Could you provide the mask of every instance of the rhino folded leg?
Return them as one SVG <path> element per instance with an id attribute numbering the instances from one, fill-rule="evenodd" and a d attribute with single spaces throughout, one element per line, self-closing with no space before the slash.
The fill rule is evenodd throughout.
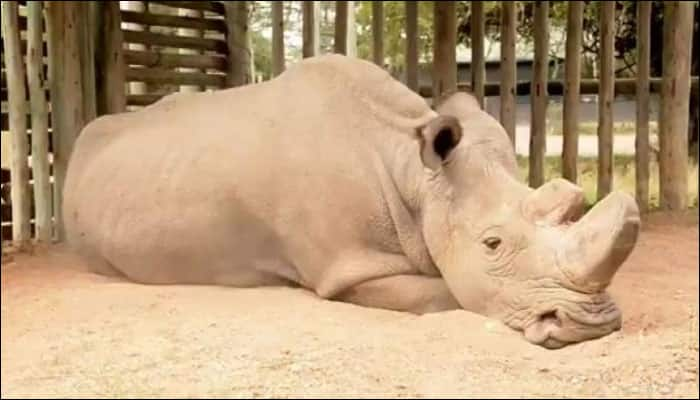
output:
<path id="1" fill-rule="evenodd" d="M 462 308 L 450 292 L 442 278 L 417 275 L 395 275 L 363 282 L 347 289 L 336 296 L 334 300 L 344 301 L 367 307 L 378 308 L 421 314 L 458 309 Z"/>

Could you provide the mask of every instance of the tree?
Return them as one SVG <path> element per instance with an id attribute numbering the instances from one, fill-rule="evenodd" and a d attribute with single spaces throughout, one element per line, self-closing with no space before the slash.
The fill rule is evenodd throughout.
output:
<path id="1" fill-rule="evenodd" d="M 384 1 L 384 45 L 385 63 L 393 70 L 404 70 L 404 59 L 406 34 L 405 36 L 405 1 Z M 372 34 L 371 30 L 372 12 L 371 2 L 363 1 L 358 3 L 356 20 L 358 57 L 365 59 L 371 59 L 372 51 Z M 418 5 L 419 55 L 419 60 L 423 62 L 429 61 L 432 56 L 432 39 L 433 1 L 420 1 Z"/>

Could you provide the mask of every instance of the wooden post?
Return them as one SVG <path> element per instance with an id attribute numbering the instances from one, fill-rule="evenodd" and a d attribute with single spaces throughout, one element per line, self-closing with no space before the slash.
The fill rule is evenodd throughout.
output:
<path id="1" fill-rule="evenodd" d="M 598 170 L 597 197 L 599 201 L 612 191 L 613 181 L 613 117 L 612 104 L 614 100 L 614 60 L 615 2 L 600 2 L 600 30 L 601 34 L 600 43 L 600 83 L 598 101 Z"/>
<path id="2" fill-rule="evenodd" d="M 47 20 L 49 44 L 49 66 L 53 65 L 50 76 L 54 154 L 53 162 L 54 170 L 54 207 L 56 234 L 57 240 L 61 241 L 65 237 L 62 208 L 63 189 L 68 163 L 74 142 L 85 124 L 85 114 L 84 110 L 82 76 L 84 72 L 81 62 L 81 49 L 85 37 L 80 37 L 81 27 L 82 6 L 80 1 L 52 1 L 47 3 Z"/>
<path id="3" fill-rule="evenodd" d="M 124 112 L 126 108 L 126 85 L 124 56 L 123 49 L 123 36 L 121 28 L 121 16 L 118 2 L 97 2 L 97 24 L 99 35 L 98 46 L 96 46 L 96 62 L 97 110 L 98 115 Z M 56 47 L 51 46 L 55 51 L 59 51 L 63 41 L 62 37 L 54 37 L 57 42 Z M 52 91 L 61 90 L 57 87 L 52 87 Z M 60 82 L 53 80 L 54 84 L 60 84 Z M 55 120 L 55 112 L 51 115 Z"/>
<path id="4" fill-rule="evenodd" d="M 262 81 L 262 75 L 259 76 L 259 79 L 256 79 L 257 74 L 256 70 L 255 61 L 255 55 L 253 43 L 252 35 L 248 35 L 248 47 L 250 56 L 249 63 L 249 69 L 250 83 L 256 83 Z"/>
<path id="5" fill-rule="evenodd" d="M 406 85 L 413 91 L 418 92 L 419 83 L 418 82 L 418 5 L 417 1 L 405 1 L 406 27 L 406 52 L 405 56 L 406 74 Z"/>
<path id="6" fill-rule="evenodd" d="M 484 108 L 484 94 L 485 72 L 484 45 L 484 10 L 482 1 L 471 1 L 471 33 L 472 55 L 471 69 L 472 91 L 482 109 Z"/>
<path id="7" fill-rule="evenodd" d="M 650 48 L 650 36 L 651 2 L 641 1 L 637 3 L 637 49 L 636 112 L 635 160 L 636 198 L 640 210 L 644 212 L 649 209 L 649 115 L 650 111 L 649 102 Z"/>
<path id="8" fill-rule="evenodd" d="M 515 2 L 502 2 L 501 25 L 501 58 L 500 109 L 500 120 L 514 147 L 515 144 L 516 118 L 516 105 L 515 92 L 517 75 L 517 71 L 515 47 L 516 35 L 516 15 Z"/>
<path id="9" fill-rule="evenodd" d="M 690 86 L 690 70 L 694 8 L 694 2 L 670 1 L 664 3 L 664 14 L 663 76 L 661 92 L 660 127 L 659 135 L 660 155 L 660 208 L 670 210 L 685 210 L 688 202 L 688 143 L 687 139 Z"/>
<path id="10" fill-rule="evenodd" d="M 80 41 L 79 45 L 80 53 L 80 63 L 82 70 L 81 77 L 84 118 L 85 123 L 95 119 L 97 114 L 96 97 L 95 49 L 93 40 L 95 32 L 93 30 L 94 24 L 93 20 L 94 16 L 90 9 L 94 9 L 92 2 L 80 2 L 78 22 L 77 34 Z"/>
<path id="11" fill-rule="evenodd" d="M 319 24 L 320 20 L 319 13 L 319 1 L 302 1 L 303 15 L 303 46 L 302 53 L 304 58 L 315 56 L 319 54 L 319 46 L 320 42 L 319 33 Z"/>
<path id="12" fill-rule="evenodd" d="M 336 1 L 335 27 L 334 46 L 334 52 L 342 54 L 347 54 L 348 30 L 348 1 Z"/>
<path id="13" fill-rule="evenodd" d="M 234 2 L 224 2 L 226 23 L 227 27 L 227 37 L 229 70 L 227 76 L 227 85 L 231 87 L 244 85 L 252 82 L 251 70 L 250 45 L 248 27 L 248 1 L 236 1 Z"/>
<path id="14" fill-rule="evenodd" d="M 284 5 L 282 1 L 271 1 L 272 33 L 272 76 L 277 76 L 283 72 L 285 68 L 284 30 L 284 12 L 283 7 Z"/>
<path id="15" fill-rule="evenodd" d="M 46 98 L 43 56 L 43 3 L 39 1 L 32 1 L 27 3 L 27 78 L 30 96 L 31 114 L 31 134 L 33 183 L 35 206 L 35 235 L 37 240 L 48 244 L 53 237 L 52 218 L 52 200 L 50 182 L 48 143 L 48 106 Z"/>
<path id="16" fill-rule="evenodd" d="M 457 90 L 456 40 L 457 33 L 456 22 L 456 12 L 455 3 L 450 1 L 436 1 L 434 4 L 434 34 L 433 57 L 433 102 L 439 100 L 443 94 Z"/>
<path id="17" fill-rule="evenodd" d="M 545 1 L 535 1 L 534 6 L 534 43 L 535 41 L 533 76 L 531 86 L 531 116 L 529 150 L 529 185 L 535 189 L 544 183 L 544 159 L 546 152 L 546 113 L 548 97 L 547 91 L 548 69 L 549 25 L 549 3 Z"/>
<path id="18" fill-rule="evenodd" d="M 177 35 L 183 37 L 190 37 L 203 38 L 203 31 L 198 29 L 184 28 L 178 28 Z M 204 15 L 202 10 L 198 10 L 182 8 L 178 8 L 178 16 L 202 19 Z M 206 90 L 206 86 L 190 85 L 181 85 L 178 91 L 185 92 L 198 92 Z M 202 51 L 193 49 L 179 48 L 177 53 L 187 55 L 203 55 Z M 178 72 L 199 72 L 206 73 L 205 69 L 198 70 L 191 68 L 179 68 Z"/>
<path id="19" fill-rule="evenodd" d="M 382 1 L 372 1 L 372 26 L 373 48 L 373 59 L 374 63 L 382 67 L 384 66 L 384 38 L 383 34 L 384 26 L 384 6 Z"/>
<path id="20" fill-rule="evenodd" d="M 11 185 L 13 240 L 19 248 L 23 248 L 31 238 L 30 218 L 31 202 L 28 181 L 29 177 L 28 156 L 29 147 L 27 135 L 27 106 L 25 86 L 25 75 L 20 44 L 20 30 L 18 20 L 18 2 L 4 1 L 1 4 L 5 64 L 6 68 L 10 132 L 12 136 Z"/>
<path id="21" fill-rule="evenodd" d="M 356 29 L 355 2 L 351 0 L 347 2 L 347 7 L 348 11 L 347 16 L 347 36 L 346 53 L 348 56 L 355 57 L 357 56 L 357 46 Z"/>
<path id="22" fill-rule="evenodd" d="M 578 132 L 579 126 L 580 82 L 581 69 L 580 64 L 584 2 L 573 1 L 568 3 L 566 43 L 564 100 L 563 105 L 563 136 L 562 169 L 563 177 L 574 183 L 577 183 Z"/>

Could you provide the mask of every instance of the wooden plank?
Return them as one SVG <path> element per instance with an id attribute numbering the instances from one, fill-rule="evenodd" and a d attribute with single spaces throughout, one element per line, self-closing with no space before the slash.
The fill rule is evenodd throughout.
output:
<path id="1" fill-rule="evenodd" d="M 284 5 L 282 1 L 271 1 L 272 33 L 272 77 L 277 76 L 283 72 L 285 68 L 285 58 L 284 35 Z"/>
<path id="2" fill-rule="evenodd" d="M 159 100 L 168 94 L 143 94 L 141 95 L 131 95 L 127 96 L 127 105 L 140 106 L 146 106 L 154 103 Z"/>
<path id="3" fill-rule="evenodd" d="M 125 95 L 126 81 L 123 42 L 123 34 L 121 27 L 119 4 L 115 2 L 100 2 L 96 10 L 97 26 L 100 32 L 98 45 L 96 49 L 96 68 L 97 106 L 97 115 L 125 112 L 126 108 L 126 99 Z"/>
<path id="4" fill-rule="evenodd" d="M 405 56 L 406 74 L 406 85 L 412 90 L 418 92 L 418 84 L 418 1 L 405 1 L 406 27 L 406 52 Z"/>
<path id="5" fill-rule="evenodd" d="M 4 60 L 6 68 L 10 124 L 12 139 L 11 179 L 13 183 L 11 187 L 11 200 L 14 205 L 12 212 L 12 220 L 15 228 L 12 234 L 12 239 L 18 247 L 24 247 L 31 238 L 30 215 L 31 200 L 28 183 L 29 169 L 27 159 L 29 149 L 26 132 L 27 128 L 26 123 L 27 106 L 25 86 L 25 72 L 19 43 L 20 37 L 18 23 L 18 6 L 16 2 L 3 1 L 0 6 L 2 23 L 2 37 L 4 44 Z"/>
<path id="6" fill-rule="evenodd" d="M 636 95 L 636 78 L 619 78 L 615 80 L 615 95 Z M 600 85 L 598 80 L 594 79 L 582 79 L 580 82 L 580 94 L 587 95 L 598 94 Z M 563 96 L 565 83 L 561 81 L 548 81 L 547 86 L 547 94 L 554 96 Z M 526 96 L 531 94 L 532 85 L 532 81 L 521 81 L 516 84 L 516 96 Z M 493 82 L 485 84 L 485 96 L 499 96 L 500 92 L 500 83 L 494 83 Z M 652 93 L 660 93 L 662 80 L 661 78 L 649 78 L 649 91 Z M 421 96 L 428 97 L 432 97 L 432 88 L 429 86 L 422 86 L 419 92 Z M 458 82 L 458 90 L 465 91 L 470 91 L 471 87 L 470 83 L 462 82 Z M 691 90 L 696 91 L 698 88 L 698 77 L 691 77 Z"/>
<path id="7" fill-rule="evenodd" d="M 374 63 L 382 67 L 384 66 L 384 6 L 382 1 L 372 1 L 372 35 L 373 43 L 372 47 Z"/>
<path id="8" fill-rule="evenodd" d="M 28 184 L 31 188 L 34 182 L 34 176 L 33 172 L 31 168 L 29 168 L 28 171 Z M 49 161 L 51 161 L 49 158 L 48 168 L 49 166 L 48 173 L 49 177 L 53 177 L 53 164 Z M 3 169 L 3 174 L 4 176 L 6 170 L 9 174 L 9 170 L 7 170 Z M 9 180 L 5 181 L 9 183 L 12 179 L 7 179 Z M 48 184 L 52 185 L 52 181 Z M 29 148 L 31 148 L 31 145 L 29 145 Z M 29 161 L 28 164 L 29 166 Z M 5 183 L 4 181 L 3 184 Z"/>
<path id="9" fill-rule="evenodd" d="M 84 71 L 81 65 L 80 48 L 85 38 L 79 35 L 79 28 L 81 13 L 80 2 L 67 2 L 51 1 L 46 4 L 47 10 L 47 24 L 49 35 L 49 48 L 51 93 L 52 103 L 52 125 L 55 145 L 54 154 L 54 207 L 56 239 L 60 241 L 65 238 L 62 209 L 63 191 L 67 168 L 74 142 L 85 123 L 82 96 L 82 88 L 81 77 Z"/>
<path id="10" fill-rule="evenodd" d="M 567 22 L 565 68 L 565 81 L 563 107 L 563 139 L 562 162 L 562 174 L 564 178 L 577 184 L 577 173 L 579 114 L 581 68 L 580 60 L 582 41 L 583 9 L 584 2 L 573 1 L 568 3 Z"/>
<path id="11" fill-rule="evenodd" d="M 1 122 L 0 124 L 3 132 L 2 133 L 3 135 L 7 134 L 9 135 L 10 134 L 9 129 L 9 116 L 7 113 L 3 113 L 1 117 Z M 30 112 L 27 116 L 26 120 L 27 127 L 31 126 L 31 114 Z M 5 107 L 6 103 L 4 101 L 3 103 L 3 107 Z M 49 119 L 50 121 L 51 114 L 50 112 L 49 115 Z"/>
<path id="12" fill-rule="evenodd" d="M 191 85 L 212 86 L 222 88 L 226 85 L 226 75 L 217 75 L 198 72 L 186 73 L 156 69 L 146 68 L 127 68 L 126 73 L 126 77 L 127 81 L 137 81 L 149 83 L 160 84 Z"/>
<path id="13" fill-rule="evenodd" d="M 685 210 L 688 204 L 688 143 L 687 139 L 690 89 L 689 80 L 690 75 L 694 6 L 693 2 L 669 1 L 664 3 L 663 44 L 663 74 L 659 123 L 659 140 L 660 208 L 668 210 Z"/>
<path id="14" fill-rule="evenodd" d="M 20 49 L 22 53 L 22 54 L 26 54 L 27 47 L 27 43 L 25 38 L 21 38 L 20 41 Z M 47 53 L 46 45 L 47 47 L 46 41 L 44 41 L 43 44 L 43 55 Z M 4 52 L 4 48 L 0 44 L 0 52 Z M 46 64 L 46 59 L 45 62 Z"/>
<path id="15" fill-rule="evenodd" d="M 227 61 L 225 57 L 210 55 L 190 55 L 140 51 L 124 50 L 124 59 L 127 65 L 139 65 L 147 67 L 174 68 L 183 67 L 187 68 L 210 69 L 225 72 L 227 69 Z"/>
<path id="16" fill-rule="evenodd" d="M 440 98 L 444 95 L 457 89 L 456 41 L 457 34 L 456 21 L 456 7 L 454 2 L 439 1 L 434 3 L 434 35 L 433 58 L 433 92 L 435 100 Z"/>
<path id="17" fill-rule="evenodd" d="M 534 57 L 533 76 L 531 94 L 531 116 L 529 150 L 529 163 L 528 182 L 531 187 L 536 188 L 544 184 L 544 158 L 546 151 L 546 113 L 548 97 L 547 89 L 548 73 L 549 33 L 549 1 L 535 1 L 534 6 Z"/>
<path id="18" fill-rule="evenodd" d="M 193 10 L 202 11 L 206 11 L 221 15 L 224 15 L 224 7 L 221 2 L 211 1 L 148 1 L 151 3 L 158 4 L 174 8 L 186 9 Z"/>
<path id="19" fill-rule="evenodd" d="M 2 225 L 1 232 L 2 232 L 2 236 L 1 236 L 3 241 L 6 240 L 5 238 L 11 237 L 13 234 L 13 228 L 11 224 L 6 224 L 8 225 Z M 30 222 L 30 230 L 34 229 L 34 221 Z"/>
<path id="20" fill-rule="evenodd" d="M 231 87 L 244 85 L 252 82 L 253 74 L 251 70 L 252 61 L 251 56 L 251 50 L 248 25 L 249 6 L 248 1 L 224 2 L 225 10 L 226 25 L 228 28 L 226 39 L 227 40 L 229 67 L 227 75 L 227 86 Z"/>
<path id="21" fill-rule="evenodd" d="M 12 204 L 10 203 L 3 203 L 2 206 L 2 221 L 7 222 L 11 222 Z M 34 202 L 30 202 L 30 221 L 33 220 L 36 222 L 36 210 Z M 28 185 L 30 189 L 30 193 L 34 185 L 32 181 Z M 53 181 L 50 184 L 50 189 L 51 191 Z M 36 228 L 36 226 L 33 227 Z M 7 185 L 10 186 L 12 185 Z"/>
<path id="22" fill-rule="evenodd" d="M 42 47 L 43 19 L 43 3 L 39 1 L 32 1 L 27 5 L 28 32 L 27 75 L 30 99 L 32 124 L 31 122 L 32 169 L 34 182 L 33 188 L 36 213 L 35 236 L 39 242 L 49 243 L 53 237 L 52 216 L 52 198 L 49 173 L 48 105 L 46 99 L 46 93 L 44 89 L 45 78 L 41 51 Z"/>
<path id="23" fill-rule="evenodd" d="M 160 26 L 180 28 L 189 28 L 201 30 L 209 30 L 226 33 L 226 25 L 223 20 L 215 19 L 194 18 L 178 16 L 164 15 L 149 13 L 141 13 L 132 11 L 122 10 L 121 15 L 123 22 L 134 23 L 153 26 Z"/>
<path id="24" fill-rule="evenodd" d="M 651 2 L 639 1 L 637 5 L 637 62 L 636 95 L 636 125 L 635 148 L 635 198 L 640 209 L 643 213 L 649 209 L 649 160 L 650 156 L 649 141 L 649 124 L 650 104 L 649 87 L 650 65 L 650 38 Z"/>
<path id="25" fill-rule="evenodd" d="M 320 38 L 319 34 L 320 30 L 319 1 L 302 1 L 303 24 L 302 29 L 303 43 L 302 54 L 304 58 L 315 56 L 319 54 L 319 50 Z"/>
<path id="26" fill-rule="evenodd" d="M 213 51 L 223 55 L 228 54 L 228 49 L 226 41 L 216 39 L 188 37 L 170 36 L 162 34 L 147 32 L 143 32 L 128 30 L 123 30 L 123 38 L 125 42 L 144 44 L 150 46 L 159 46 L 177 48 L 183 48 Z"/>
<path id="27" fill-rule="evenodd" d="M 485 65 L 484 44 L 484 10 L 482 1 L 471 1 L 471 35 L 472 53 L 471 76 L 473 93 L 482 109 L 484 108 Z"/>
<path id="28" fill-rule="evenodd" d="M 612 191 L 613 181 L 613 116 L 612 103 L 614 99 L 614 58 L 615 2 L 600 2 L 600 50 L 599 55 L 600 69 L 600 82 L 598 102 L 598 163 L 597 186 L 597 197 L 599 201 Z"/>
<path id="29" fill-rule="evenodd" d="M 13 233 L 13 225 L 11 224 L 2 225 L 1 231 L 2 233 L 2 240 L 7 240 L 3 238 L 10 237 L 11 237 Z M 30 230 L 34 231 L 34 221 L 30 221 Z"/>
<path id="30" fill-rule="evenodd" d="M 347 54 L 348 34 L 348 11 L 349 6 L 348 1 L 336 1 L 335 25 L 334 28 L 334 49 L 335 53 L 343 54 Z"/>
<path id="31" fill-rule="evenodd" d="M 516 6 L 514 2 L 502 2 L 501 25 L 501 59 L 500 108 L 500 120 L 514 147 L 515 145 L 516 109 L 515 88 L 517 80 L 517 71 L 515 47 L 517 22 L 516 17 Z"/>

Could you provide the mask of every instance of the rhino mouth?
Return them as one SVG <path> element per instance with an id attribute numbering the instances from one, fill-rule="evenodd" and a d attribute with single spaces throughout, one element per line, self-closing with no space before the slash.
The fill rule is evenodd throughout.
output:
<path id="1" fill-rule="evenodd" d="M 603 337 L 620 329 L 622 320 L 620 310 L 608 296 L 599 296 L 600 298 L 584 302 L 570 303 L 556 307 L 540 313 L 522 330 L 526 339 L 532 343 L 551 349 L 557 349 L 569 345 Z"/>

